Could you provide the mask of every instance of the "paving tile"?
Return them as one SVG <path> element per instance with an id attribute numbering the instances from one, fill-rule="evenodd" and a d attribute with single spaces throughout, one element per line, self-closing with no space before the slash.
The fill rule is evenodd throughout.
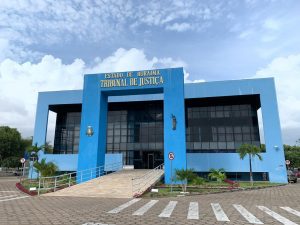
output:
<path id="1" fill-rule="evenodd" d="M 139 216 L 131 215 L 136 211 L 154 199 L 148 199 L 144 198 L 118 213 L 113 214 L 107 213 L 111 210 L 131 200 L 131 199 L 108 198 L 86 197 L 69 197 L 49 196 L 31 197 L 3 202 L 0 202 L 0 224 L 10 225 L 27 224 L 76 224 L 81 225 L 89 222 L 97 224 L 113 224 L 117 225 L 130 224 L 153 224 L 158 225 L 191 224 L 250 224 L 245 217 L 232 205 L 239 205 L 243 207 L 260 221 L 265 224 L 283 224 L 271 216 L 259 209 L 257 206 L 263 206 L 277 213 L 281 216 L 296 224 L 300 224 L 300 217 L 290 212 L 300 212 L 300 183 L 283 186 L 250 191 L 245 191 L 183 197 L 159 198 L 155 205 Z M 11 193 L 2 191 L 17 191 L 15 187 L 16 179 L 12 180 L 8 180 L 0 179 L 0 190 L 1 196 L 6 195 L 11 195 Z M 219 203 L 230 222 L 218 222 L 211 207 L 211 203 Z M 197 202 L 199 211 L 199 219 L 188 219 L 189 206 L 191 202 Z M 160 218 L 159 215 L 172 200 L 177 203 L 170 216 L 171 217 Z M 289 208 L 294 210 L 285 210 L 281 207 Z M 23 196 L 22 192 L 17 194 Z"/>

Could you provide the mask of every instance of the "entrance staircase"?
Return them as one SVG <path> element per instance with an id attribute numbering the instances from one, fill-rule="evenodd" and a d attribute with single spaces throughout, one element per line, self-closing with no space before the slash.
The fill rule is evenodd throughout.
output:
<path id="1" fill-rule="evenodd" d="M 62 196 L 85 197 L 94 197 L 117 198 L 125 198 L 138 197 L 157 182 L 160 180 L 164 173 L 163 166 L 162 165 L 152 170 L 140 169 L 122 170 L 109 174 L 76 185 L 50 193 L 45 194 L 45 196 Z"/>

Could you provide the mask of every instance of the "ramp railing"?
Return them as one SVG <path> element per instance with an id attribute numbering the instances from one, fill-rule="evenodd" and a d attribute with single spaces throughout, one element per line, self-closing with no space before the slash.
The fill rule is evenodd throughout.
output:
<path id="1" fill-rule="evenodd" d="M 162 164 L 158 166 L 145 174 L 143 176 L 132 178 L 132 196 L 134 197 L 138 197 L 140 196 L 146 191 L 158 182 L 164 174 L 164 164 Z"/>
<path id="2" fill-rule="evenodd" d="M 45 177 L 41 177 L 41 175 L 38 179 L 38 195 L 42 194 L 40 193 L 54 192 L 61 189 L 72 186 L 73 185 L 81 183 L 86 182 L 104 175 L 121 170 L 123 166 L 122 162 L 117 162 L 119 163 L 106 164 L 106 165 L 88 169 L 83 170 L 64 174 L 56 176 Z"/>

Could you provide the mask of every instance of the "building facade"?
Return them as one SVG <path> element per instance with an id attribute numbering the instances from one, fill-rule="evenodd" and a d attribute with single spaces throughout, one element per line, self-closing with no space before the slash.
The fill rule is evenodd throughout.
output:
<path id="1" fill-rule="evenodd" d="M 85 75 L 83 90 L 50 92 L 39 92 L 37 108 L 34 138 L 33 142 L 42 145 L 46 142 L 48 117 L 49 111 L 56 112 L 56 121 L 53 154 L 40 153 L 40 157 L 56 163 L 61 171 L 78 171 L 104 165 L 121 159 L 123 165 L 133 165 L 135 169 L 150 169 L 164 163 L 165 173 L 165 183 L 171 183 L 171 169 L 191 168 L 205 177 L 211 168 L 217 169 L 224 168 L 229 179 L 244 180 L 249 179 L 249 166 L 248 159 L 241 160 L 235 150 L 243 143 L 261 146 L 258 118 L 258 109 L 262 112 L 263 134 L 266 148 L 262 154 L 263 160 L 253 159 L 254 180 L 266 180 L 283 183 L 287 183 L 285 162 L 282 142 L 275 87 L 273 78 L 221 81 L 184 84 L 184 76 L 182 67 L 173 69 L 166 69 Z M 173 153 L 174 157 L 172 164 L 168 157 L 169 153 Z"/>

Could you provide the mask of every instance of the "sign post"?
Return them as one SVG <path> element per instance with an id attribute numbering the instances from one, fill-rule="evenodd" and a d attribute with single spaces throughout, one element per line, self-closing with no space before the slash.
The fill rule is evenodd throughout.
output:
<path id="1" fill-rule="evenodd" d="M 24 178 L 25 174 L 25 162 L 26 162 L 25 158 L 21 158 L 20 161 L 22 164 L 22 176 L 20 176 L 20 183 L 21 181 L 23 176 Z"/>
<path id="2" fill-rule="evenodd" d="M 170 170 L 171 178 L 171 193 L 172 191 L 173 177 L 172 160 L 173 161 L 175 157 L 175 156 L 173 152 L 169 152 L 168 155 L 168 157 L 170 161 L 170 166 L 171 172 Z"/>
<path id="3" fill-rule="evenodd" d="M 287 168 L 286 168 L 288 171 L 290 164 L 290 160 L 285 160 L 285 163 Z"/>

